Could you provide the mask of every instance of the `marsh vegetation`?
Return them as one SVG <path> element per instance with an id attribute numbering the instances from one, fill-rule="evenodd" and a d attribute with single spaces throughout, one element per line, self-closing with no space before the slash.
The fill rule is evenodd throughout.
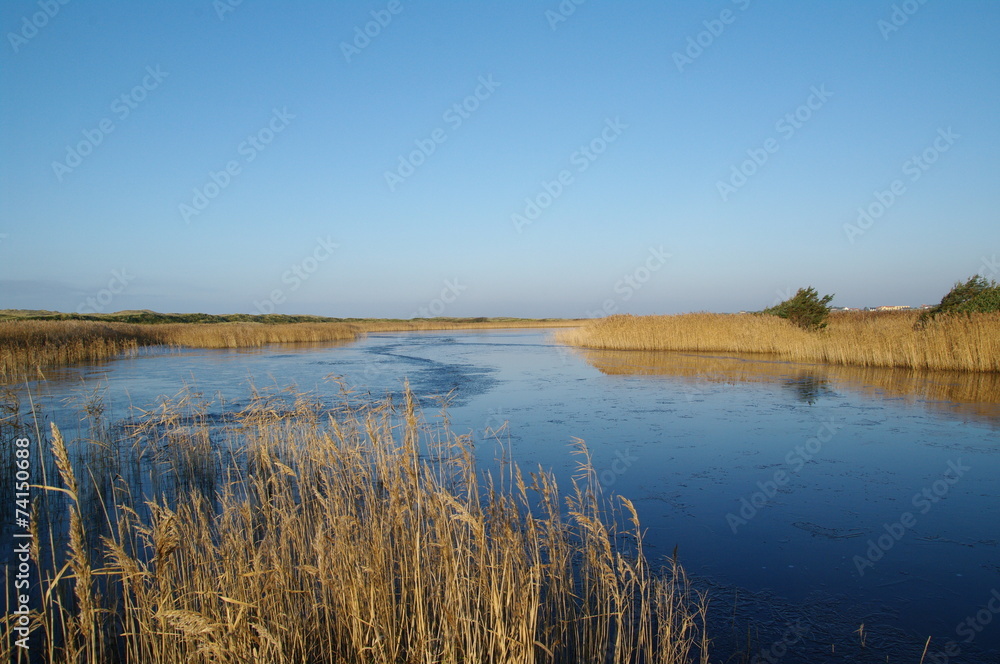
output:
<path id="1" fill-rule="evenodd" d="M 920 315 L 914 311 L 831 312 L 823 329 L 807 330 L 787 319 L 768 315 L 699 313 L 659 316 L 618 315 L 592 321 L 579 328 L 559 332 L 557 338 L 564 343 L 589 349 L 660 351 L 698 351 L 765 354 L 781 360 L 876 367 L 991 372 L 1000 372 L 1000 313 L 939 315 L 915 327 Z"/>
<path id="2" fill-rule="evenodd" d="M 578 468 L 570 490 L 564 495 L 546 470 L 524 473 L 507 459 L 494 475 L 478 472 L 470 439 L 450 432 L 446 417 L 429 425 L 407 389 L 401 401 L 358 402 L 345 392 L 340 403 L 323 405 L 305 393 L 257 394 L 241 410 L 210 417 L 196 395 L 180 396 L 120 426 L 108 426 L 99 400 L 88 402 L 80 438 L 67 441 L 55 425 L 37 450 L 39 482 L 50 484 L 33 519 L 33 555 L 42 579 L 33 589 L 32 642 L 38 661 L 51 662 L 530 662 L 708 662 L 703 599 L 692 592 L 676 559 L 660 569 L 645 557 L 642 526 L 630 501 L 603 495 L 585 447 L 577 447 Z M 6 637 L 0 646 L 5 661 L 17 661 L 21 653 Z M 4 446 L 18 432 L 6 424 Z M 7 635 L 15 618 L 8 610 L 5 624 Z"/>

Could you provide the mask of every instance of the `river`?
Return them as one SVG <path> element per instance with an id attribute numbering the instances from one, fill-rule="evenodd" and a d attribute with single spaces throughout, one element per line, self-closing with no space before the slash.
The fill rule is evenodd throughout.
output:
<path id="1" fill-rule="evenodd" d="M 98 392 L 111 417 L 124 417 L 132 405 L 145 407 L 186 387 L 232 405 L 247 401 L 250 378 L 257 386 L 294 384 L 332 402 L 344 385 L 359 398 L 400 392 L 406 379 L 432 419 L 445 399 L 453 429 L 474 436 L 481 465 L 490 466 L 502 445 L 523 469 L 552 468 L 565 490 L 574 471 L 573 440 L 582 439 L 590 449 L 603 490 L 632 498 L 648 533 L 647 553 L 658 562 L 675 552 L 698 586 L 710 593 L 717 659 L 749 638 L 759 661 L 854 661 L 918 661 L 927 636 L 933 636 L 927 661 L 996 661 L 1000 640 L 1000 385 L 999 376 L 826 367 L 728 355 L 583 351 L 559 345 L 548 330 L 377 333 L 344 345 L 285 345 L 256 350 L 198 350 L 160 351 L 98 365 L 54 370 L 44 380 L 16 389 L 24 405 L 28 389 L 43 415 L 71 428 L 78 419 L 77 405 Z M 950 640 L 953 654 L 940 660 Z"/>

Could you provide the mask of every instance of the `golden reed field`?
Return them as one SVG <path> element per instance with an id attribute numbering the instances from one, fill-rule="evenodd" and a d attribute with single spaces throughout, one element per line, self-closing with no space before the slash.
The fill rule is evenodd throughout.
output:
<path id="1" fill-rule="evenodd" d="M 33 519 L 32 555 L 41 571 L 41 606 L 30 617 L 38 662 L 177 664 L 266 662 L 427 663 L 530 662 L 679 664 L 709 661 L 704 626 L 706 600 L 693 591 L 675 558 L 655 567 L 644 555 L 643 531 L 630 501 L 603 497 L 586 449 L 577 445 L 577 473 L 568 493 L 562 494 L 550 473 L 539 470 L 528 477 L 508 463 L 493 477 L 477 472 L 470 439 L 423 420 L 408 389 L 401 402 L 354 403 L 347 394 L 332 410 L 298 394 L 282 402 L 261 394 L 248 406 L 228 416 L 224 441 L 203 408 L 187 396 L 149 412 L 126 428 L 110 428 L 92 406 L 84 437 L 68 442 L 52 424 L 52 458 L 42 509 L 52 519 Z M 11 639 L 0 642 L 2 661 L 21 661 Z M 18 618 L 9 610 L 0 621 L 6 633 Z M 149 483 L 173 481 L 172 491 Z M 151 487 L 159 499 L 144 498 Z"/>
<path id="2" fill-rule="evenodd" d="M 557 337 L 562 343 L 590 349 L 659 351 L 699 351 L 767 354 L 782 360 L 877 367 L 992 372 L 1000 372 L 1000 313 L 940 315 L 920 329 L 913 328 L 919 313 L 911 311 L 893 312 L 835 312 L 830 315 L 827 328 L 817 331 L 806 331 L 784 319 L 769 315 L 696 313 L 658 316 L 617 315 L 591 321 L 581 327 L 560 332 Z"/>
<path id="3" fill-rule="evenodd" d="M 275 343 L 294 343 L 351 341 L 368 332 L 410 331 L 452 329 L 490 329 L 520 327 L 550 327 L 564 325 L 577 325 L 578 321 L 488 320 L 457 321 L 441 320 L 393 320 L 372 319 L 353 322 L 305 322 L 270 324 L 248 322 L 135 324 L 129 323 L 73 320 L 22 320 L 0 321 L 0 382 L 11 382 L 26 378 L 40 378 L 45 368 L 97 361 L 134 354 L 142 347 L 157 346 L 211 348 L 253 348 Z"/>

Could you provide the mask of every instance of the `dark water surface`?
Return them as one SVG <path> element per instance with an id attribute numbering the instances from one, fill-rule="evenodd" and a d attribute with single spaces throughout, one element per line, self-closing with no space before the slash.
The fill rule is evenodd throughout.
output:
<path id="1" fill-rule="evenodd" d="M 587 442 L 604 489 L 633 499 L 648 533 L 648 555 L 661 561 L 676 549 L 682 563 L 711 594 L 715 662 L 739 647 L 766 661 L 918 662 L 927 636 L 933 636 L 926 661 L 1000 662 L 1000 376 L 823 367 L 755 359 L 671 353 L 582 352 L 558 345 L 545 330 L 491 331 L 374 334 L 350 345 L 275 346 L 268 349 L 166 352 L 89 367 L 60 370 L 30 387 L 45 414 L 60 423 L 79 416 L 63 401 L 103 390 L 105 406 L 122 418 L 131 404 L 144 407 L 187 386 L 235 404 L 248 398 L 248 383 L 298 386 L 332 402 L 340 389 L 331 374 L 362 394 L 399 393 L 406 378 L 432 418 L 436 412 L 432 395 L 450 395 L 449 415 L 456 432 L 474 434 L 483 464 L 492 462 L 498 446 L 485 434 L 508 423 L 501 436 L 515 461 L 526 471 L 539 465 L 555 470 L 565 493 L 576 466 L 569 447 L 575 437 Z"/>

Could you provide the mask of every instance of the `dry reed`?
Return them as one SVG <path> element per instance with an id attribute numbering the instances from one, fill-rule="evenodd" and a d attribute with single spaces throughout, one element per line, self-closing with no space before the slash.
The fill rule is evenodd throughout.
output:
<path id="1" fill-rule="evenodd" d="M 819 331 L 806 331 L 781 318 L 751 314 L 716 314 L 700 313 L 666 316 L 644 316 L 618 315 L 593 321 L 580 328 L 561 332 L 557 337 L 562 343 L 593 349 L 661 351 L 666 350 L 749 353 L 762 353 L 784 360 L 878 367 L 991 372 L 1000 372 L 1000 314 L 984 314 L 940 316 L 921 329 L 914 329 L 916 312 L 838 312 L 830 315 L 828 327 Z"/>
<path id="2" fill-rule="evenodd" d="M 106 323 L 75 321 L 2 321 L 0 325 L 0 381 L 11 382 L 32 374 L 37 375 L 43 368 L 81 362 L 93 362 L 112 357 L 134 354 L 145 341 L 141 336 L 139 326 L 116 323 Z"/>
<path id="3" fill-rule="evenodd" d="M 334 412 L 300 397 L 278 410 L 269 399 L 257 399 L 228 421 L 229 449 L 239 449 L 241 462 L 226 469 L 228 479 L 215 492 L 189 491 L 158 500 L 117 492 L 116 504 L 102 518 L 111 524 L 98 551 L 82 548 L 83 526 L 54 536 L 56 552 L 68 536 L 67 563 L 38 561 L 44 572 L 39 593 L 47 603 L 33 617 L 41 662 L 192 662 L 646 662 L 655 663 L 708 662 L 704 599 L 694 594 L 676 560 L 659 573 L 646 561 L 639 519 L 630 501 L 604 499 L 584 447 L 578 446 L 579 471 L 568 496 L 561 496 L 552 475 L 541 470 L 526 477 L 513 465 L 504 465 L 496 476 L 477 471 L 469 438 L 424 422 L 408 389 L 403 403 L 338 404 Z M 207 437 L 203 422 L 168 408 L 154 411 L 119 443 L 155 457 L 185 436 Z M 78 475 L 87 469 L 71 467 L 61 435 L 53 428 L 54 453 L 64 482 L 70 489 L 69 510 L 79 524 Z M 3 640 L 0 657 L 14 658 L 9 639 Z"/>

